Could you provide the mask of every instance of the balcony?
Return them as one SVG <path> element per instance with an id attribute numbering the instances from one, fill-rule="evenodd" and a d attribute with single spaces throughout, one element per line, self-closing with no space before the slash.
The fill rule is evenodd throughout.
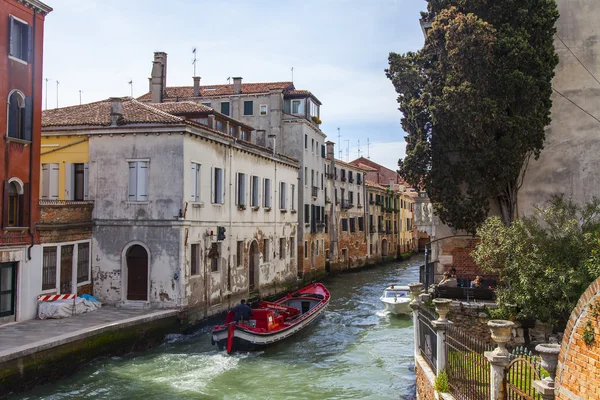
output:
<path id="1" fill-rule="evenodd" d="M 350 183 L 354 183 L 354 179 L 352 178 L 348 178 L 348 182 Z"/>
<path id="2" fill-rule="evenodd" d="M 312 196 L 313 198 L 317 198 L 318 194 L 318 192 L 319 188 L 316 186 L 312 186 Z"/>
<path id="3" fill-rule="evenodd" d="M 342 176 L 340 180 L 343 182 L 346 182 L 346 177 L 344 176 Z"/>
<path id="4" fill-rule="evenodd" d="M 342 201 L 341 208 L 344 209 L 350 209 L 354 207 L 354 206 L 349 200 L 343 199 Z"/>

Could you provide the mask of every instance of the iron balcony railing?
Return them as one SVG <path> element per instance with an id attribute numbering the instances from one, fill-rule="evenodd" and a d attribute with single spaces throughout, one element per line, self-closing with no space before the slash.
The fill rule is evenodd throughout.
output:
<path id="1" fill-rule="evenodd" d="M 312 186 L 312 197 L 316 197 L 318 196 L 318 192 L 319 188 L 316 186 Z"/>
<path id="2" fill-rule="evenodd" d="M 354 207 L 353 203 L 346 199 L 343 199 L 341 204 L 341 208 L 344 209 L 349 209 L 353 207 Z"/>

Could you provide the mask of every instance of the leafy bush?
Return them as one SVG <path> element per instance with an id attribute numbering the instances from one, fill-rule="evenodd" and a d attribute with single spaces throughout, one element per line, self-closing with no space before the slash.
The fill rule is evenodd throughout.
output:
<path id="1" fill-rule="evenodd" d="M 448 376 L 445 370 L 441 370 L 438 374 L 435 379 L 435 383 L 434 387 L 438 392 L 445 393 L 449 393 L 450 389 L 449 387 Z"/>

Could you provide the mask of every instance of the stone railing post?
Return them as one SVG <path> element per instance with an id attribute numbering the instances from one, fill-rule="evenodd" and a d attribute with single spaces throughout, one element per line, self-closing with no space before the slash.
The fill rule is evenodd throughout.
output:
<path id="1" fill-rule="evenodd" d="M 500 320 L 490 320 L 487 324 L 491 331 L 491 336 L 498 347 L 492 351 L 486 351 L 484 354 L 490 363 L 491 373 L 490 382 L 491 400 L 504 400 L 504 394 L 503 383 L 505 372 L 505 367 L 510 363 L 509 353 L 504 344 L 511 340 L 514 323 L 510 321 Z"/>
<path id="2" fill-rule="evenodd" d="M 533 386 L 542 397 L 543 400 L 551 400 L 555 399 L 555 382 L 554 382 L 558 361 L 558 357 L 560 350 L 560 344 L 538 344 L 535 349 L 539 354 L 542 360 L 541 365 L 549 374 L 550 376 L 543 379 L 534 381 Z"/>
<path id="3" fill-rule="evenodd" d="M 420 346 L 420 334 L 418 320 L 418 310 L 422 303 L 420 297 L 422 291 L 423 283 L 414 283 L 408 285 L 411 294 L 413 298 L 410 305 L 413 311 L 413 321 L 414 337 L 414 341 L 415 355 L 417 355 L 419 351 L 418 350 Z"/>
<path id="4" fill-rule="evenodd" d="M 438 298 L 433 300 L 438 317 L 438 319 L 431 322 L 436 331 L 437 341 L 436 367 L 437 373 L 439 373 L 446 368 L 446 353 L 445 349 L 446 335 L 446 330 L 448 326 L 452 324 L 447 318 L 447 314 L 449 313 L 452 300 L 448 299 Z"/>

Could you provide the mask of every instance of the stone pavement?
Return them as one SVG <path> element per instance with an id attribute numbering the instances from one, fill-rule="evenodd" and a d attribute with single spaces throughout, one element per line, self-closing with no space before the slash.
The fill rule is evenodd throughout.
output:
<path id="1" fill-rule="evenodd" d="M 146 310 L 119 308 L 105 306 L 100 309 L 87 313 L 75 315 L 69 318 L 61 319 L 32 320 L 4 325 L 0 325 L 0 363 L 6 361 L 38 352 L 50 348 L 61 345 L 108 331 L 113 331 L 122 328 L 147 322 L 174 316 L 178 314 L 178 310 Z"/>

